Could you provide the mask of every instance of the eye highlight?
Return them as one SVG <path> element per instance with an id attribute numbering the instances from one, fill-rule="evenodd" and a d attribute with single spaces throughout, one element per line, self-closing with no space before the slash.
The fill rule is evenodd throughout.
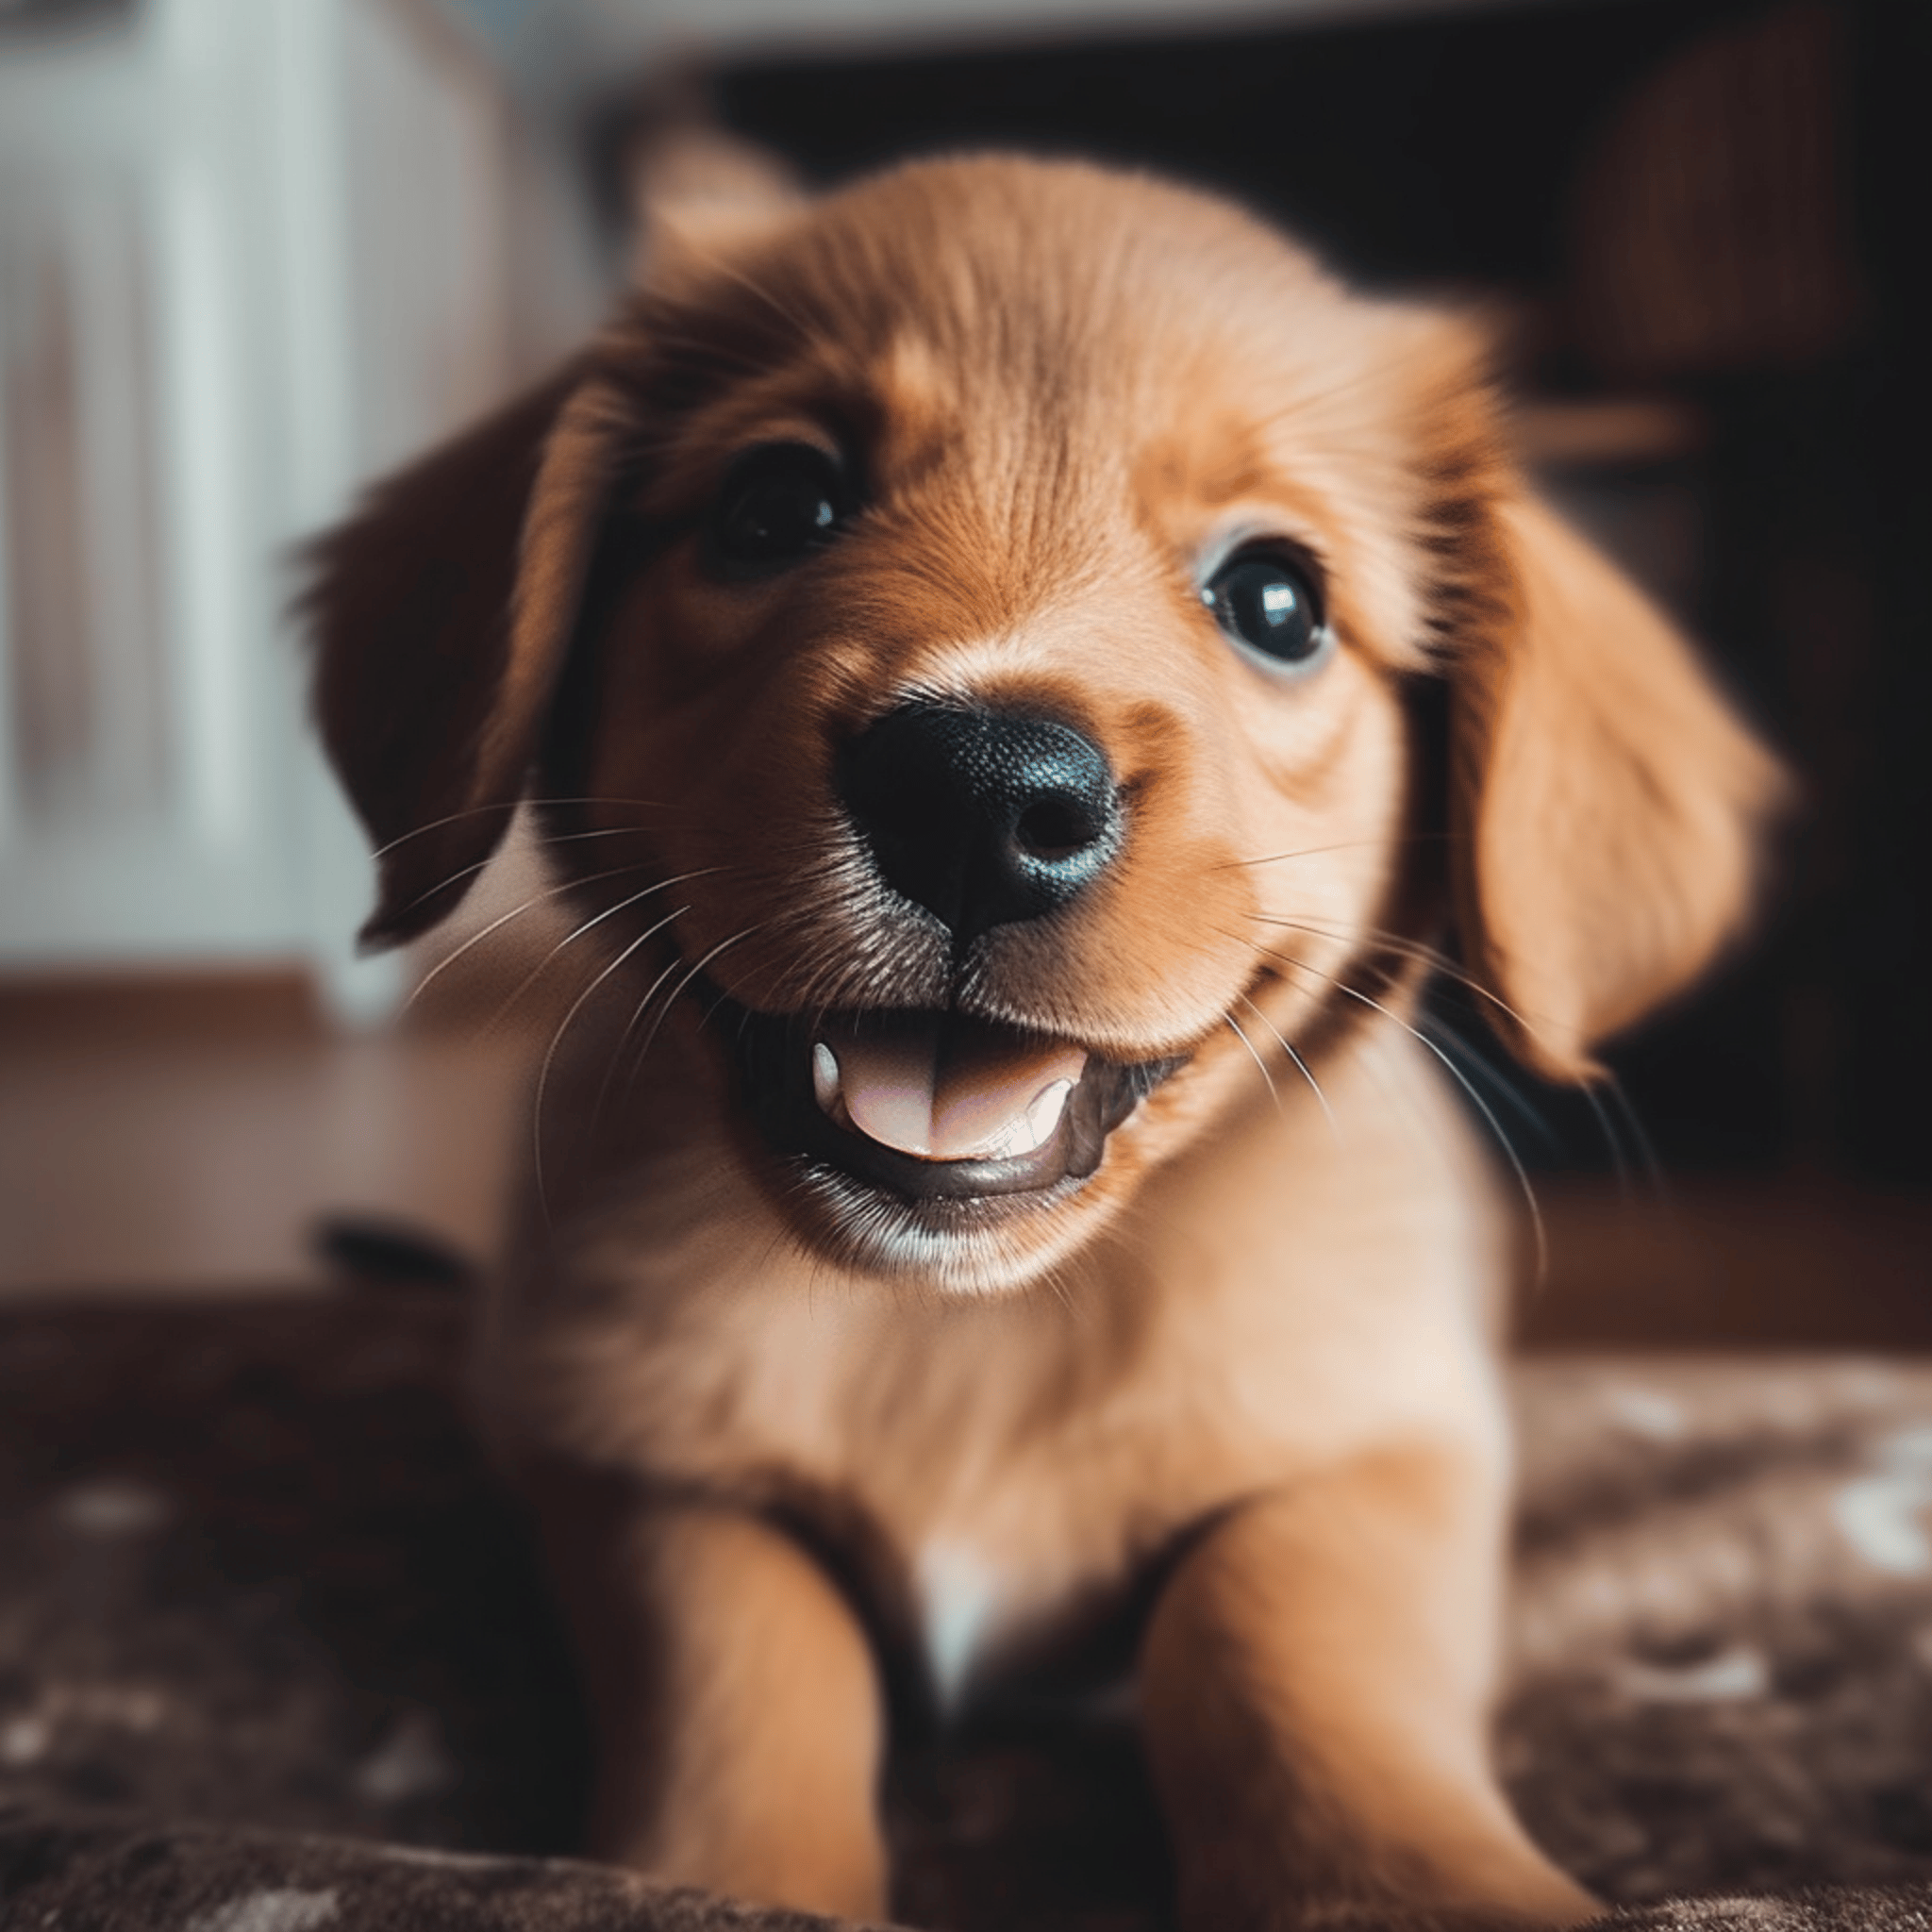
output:
<path id="1" fill-rule="evenodd" d="M 806 559 L 833 541 L 855 507 L 851 482 L 837 458 L 809 443 L 773 443 L 747 450 L 729 470 L 704 533 L 706 559 L 714 575 L 741 582 L 774 575 Z"/>
<path id="2" fill-rule="evenodd" d="M 1275 547 L 1243 548 L 1219 566 L 1201 590 L 1202 600 L 1228 639 L 1273 672 L 1307 672 L 1325 658 L 1333 642 L 1307 566 Z"/>

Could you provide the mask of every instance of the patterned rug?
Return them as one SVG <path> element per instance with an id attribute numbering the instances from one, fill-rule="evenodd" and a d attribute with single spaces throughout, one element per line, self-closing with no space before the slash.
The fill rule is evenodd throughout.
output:
<path id="1" fill-rule="evenodd" d="M 568 1661 L 517 1523 L 491 1489 L 452 1395 L 459 1311 L 449 1298 L 342 1294 L 332 1299 L 13 1308 L 0 1317 L 0 1926 L 78 1932 L 641 1932 L 804 1924 L 563 1859 L 583 1795 L 586 1740 Z M 1525 1474 L 1501 1757 L 1519 1807 L 1540 1841 L 1637 1926 L 1932 1928 L 1932 1364 L 1769 1356 L 1538 1359 L 1516 1373 Z M 1167 1923 L 1160 1832 L 1127 1728 L 1019 1716 L 896 1769 L 888 1800 L 905 1923 L 956 1932 L 1151 1932 Z"/>

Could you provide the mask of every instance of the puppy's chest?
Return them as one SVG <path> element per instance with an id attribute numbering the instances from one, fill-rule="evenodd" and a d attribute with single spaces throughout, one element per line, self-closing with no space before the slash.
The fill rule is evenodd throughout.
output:
<path id="1" fill-rule="evenodd" d="M 801 1508 L 918 1650 L 941 1696 L 956 1695 L 990 1660 L 1037 1653 L 1080 1626 L 1101 1626 L 1190 1531 L 1228 1503 L 1400 1431 L 1479 1428 L 1484 1387 L 1462 1295 L 1424 1278 L 1443 1266 L 1441 1247 L 1367 1271 L 1384 1289 L 1369 1292 L 1357 1252 L 1324 1254 L 1307 1227 L 1288 1261 L 1286 1244 L 1198 1236 L 1156 1273 L 1119 1261 L 1071 1280 L 1066 1295 L 950 1304 L 786 1265 L 780 1254 L 756 1272 L 724 1256 L 660 1252 L 631 1278 L 616 1322 L 566 1323 L 575 1340 L 539 1350 L 558 1366 L 552 1417 L 584 1450 L 724 1495 Z"/>
<path id="2" fill-rule="evenodd" d="M 942 1707 L 956 1707 L 974 1682 L 1008 1666 L 1055 1670 L 1055 1658 L 1087 1664 L 1111 1643 L 1139 1581 L 1185 1531 L 1233 1494 L 1280 1472 L 1284 1448 L 1252 1428 L 1213 1429 L 1145 1363 L 1111 1374 L 1092 1336 L 1088 1358 L 1052 1334 L 952 1323 L 828 1340 L 840 1324 L 822 1307 L 795 1336 L 789 1316 L 762 1327 L 730 1374 L 714 1356 L 708 1395 L 686 1384 L 688 1431 L 658 1453 L 723 1490 L 781 1494 L 883 1612 L 883 1622 L 918 1653 Z"/>

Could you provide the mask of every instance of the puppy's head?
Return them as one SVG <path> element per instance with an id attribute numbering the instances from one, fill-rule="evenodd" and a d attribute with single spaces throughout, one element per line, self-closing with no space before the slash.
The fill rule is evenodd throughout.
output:
<path id="1" fill-rule="evenodd" d="M 1740 915 L 1772 769 L 1644 600 L 1524 493 L 1509 462 L 1474 331 L 1448 315 L 1351 296 L 1283 240 L 1215 200 L 1090 167 L 974 158 L 914 165 L 819 201 L 734 200 L 662 235 L 648 281 L 609 330 L 551 385 L 391 484 L 321 552 L 318 708 L 326 743 L 383 857 L 373 942 L 408 939 L 448 912 L 526 792 L 540 800 L 565 867 L 654 997 L 707 1027 L 747 1171 L 780 1196 L 801 1240 L 848 1263 L 981 1290 L 1021 1283 L 1099 1228 L 1150 1167 L 1213 1128 L 1268 1063 L 1320 1059 L 1452 903 L 1465 956 L 1502 1003 L 1510 1045 L 1544 1074 L 1588 1078 L 1591 1043 L 1673 992 L 1706 961 Z"/>

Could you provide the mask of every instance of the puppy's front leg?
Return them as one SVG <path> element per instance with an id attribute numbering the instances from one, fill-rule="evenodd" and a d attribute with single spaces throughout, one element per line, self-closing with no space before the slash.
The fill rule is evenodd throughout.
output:
<path id="1" fill-rule="evenodd" d="M 874 1662 L 859 1624 L 819 1565 L 791 1538 L 750 1512 L 696 1503 L 648 1500 L 617 1480 L 550 1469 L 535 1484 L 534 1499 L 553 1576 L 573 1626 L 597 1736 L 599 1764 L 589 1841 L 591 1854 L 668 1878 L 758 1902 L 875 1918 L 884 1911 L 887 1869 L 875 1807 L 884 1719 Z"/>
<path id="2" fill-rule="evenodd" d="M 1444 1932 L 1571 1924 L 1597 1908 L 1527 1841 L 1492 1777 L 1487 1738 L 1500 1555 L 1498 1485 L 1474 1464 L 1444 1453 L 1412 1452 L 1363 1459 L 1243 1505 L 1185 1557 L 1155 1610 L 1141 1657 L 1141 1690 L 1149 1755 L 1175 1842 L 1183 1924 L 1191 1932 L 1283 1932 L 1291 1927 Z"/>

